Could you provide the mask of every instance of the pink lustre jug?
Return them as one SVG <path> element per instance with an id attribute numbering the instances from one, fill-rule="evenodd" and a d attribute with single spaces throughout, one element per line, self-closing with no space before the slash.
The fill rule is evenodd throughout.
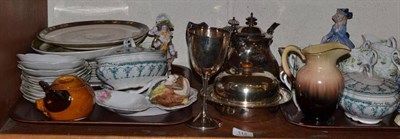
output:
<path id="1" fill-rule="evenodd" d="M 343 92 L 344 86 L 344 78 L 341 72 L 336 65 L 338 59 L 343 56 L 349 53 L 351 51 L 348 47 L 337 42 L 331 43 L 313 45 L 309 46 L 301 50 L 299 47 L 292 45 L 287 46 L 282 53 L 282 64 L 284 72 L 288 75 L 289 79 L 293 79 L 294 81 L 291 88 L 294 88 L 295 94 L 294 98 L 304 115 L 303 122 L 308 124 L 321 125 L 326 125 L 331 123 L 332 116 L 336 110 L 340 94 Z M 305 65 L 299 69 L 295 78 L 290 71 L 288 64 L 288 57 L 289 53 L 298 54 L 305 63 Z"/>

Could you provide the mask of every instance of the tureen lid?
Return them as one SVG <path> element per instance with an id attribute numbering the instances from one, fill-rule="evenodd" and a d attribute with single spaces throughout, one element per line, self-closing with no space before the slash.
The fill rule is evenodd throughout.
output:
<path id="1" fill-rule="evenodd" d="M 371 49 L 366 53 L 362 56 L 364 56 L 361 72 L 354 72 L 346 73 L 344 74 L 345 80 L 345 89 L 349 91 L 350 92 L 364 95 L 375 96 L 391 96 L 396 95 L 400 92 L 399 87 L 396 83 L 396 82 L 390 79 L 383 78 L 375 75 L 374 70 L 375 66 L 374 66 L 377 62 L 378 56 L 377 51 Z"/>
<path id="2" fill-rule="evenodd" d="M 351 91 L 351 92 L 360 94 L 364 95 L 385 96 L 391 95 L 395 95 L 400 92 L 398 85 L 393 81 L 389 79 L 386 79 L 375 76 L 368 76 L 368 74 L 364 72 L 352 72 L 348 73 L 344 73 L 345 83 L 345 89 Z"/>

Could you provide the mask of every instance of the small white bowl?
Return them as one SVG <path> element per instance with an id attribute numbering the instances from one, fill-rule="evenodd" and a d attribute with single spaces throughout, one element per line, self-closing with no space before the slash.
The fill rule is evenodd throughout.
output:
<path id="1" fill-rule="evenodd" d="M 27 54 L 17 54 L 17 56 L 21 61 L 34 62 L 42 62 L 55 63 L 59 63 L 70 62 L 78 61 L 82 60 L 78 58 L 73 56 L 69 56 L 51 55 L 45 55 L 39 54 L 29 53 Z"/>
<path id="2" fill-rule="evenodd" d="M 54 63 L 48 62 L 43 62 L 25 61 L 18 61 L 18 63 L 25 67 L 30 69 L 45 70 L 53 70 L 68 69 L 72 69 L 80 66 L 84 64 L 85 61 L 83 60 L 78 60 L 80 61 L 64 62 L 52 62 Z"/>
<path id="3" fill-rule="evenodd" d="M 95 90 L 95 95 L 96 103 L 101 106 L 113 112 L 124 115 L 125 114 L 132 114 L 138 112 L 143 111 L 151 107 L 151 104 L 145 96 L 141 94 L 124 92 L 125 91 L 105 90 L 97 90 L 96 92 Z"/>
<path id="4" fill-rule="evenodd" d="M 89 63 L 85 62 L 86 63 L 78 67 L 72 69 L 68 69 L 50 70 L 39 70 L 31 69 L 27 68 L 20 64 L 19 64 L 16 66 L 24 72 L 28 74 L 33 76 L 37 76 L 42 77 L 42 76 L 47 77 L 51 76 L 54 77 L 66 74 L 68 74 L 80 72 L 88 69 L 88 64 Z"/>

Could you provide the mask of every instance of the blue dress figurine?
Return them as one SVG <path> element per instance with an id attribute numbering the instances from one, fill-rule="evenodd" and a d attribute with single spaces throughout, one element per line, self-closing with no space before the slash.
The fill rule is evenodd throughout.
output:
<path id="1" fill-rule="evenodd" d="M 323 37 L 321 43 L 338 42 L 339 42 L 345 45 L 351 49 L 352 49 L 355 47 L 354 45 L 349 38 L 350 36 L 347 31 L 347 27 L 346 27 L 348 18 L 349 19 L 352 19 L 353 14 L 351 13 L 353 12 L 349 12 L 349 9 L 345 8 L 338 8 L 336 14 L 332 16 L 332 19 L 335 23 L 332 27 L 329 33 Z"/>

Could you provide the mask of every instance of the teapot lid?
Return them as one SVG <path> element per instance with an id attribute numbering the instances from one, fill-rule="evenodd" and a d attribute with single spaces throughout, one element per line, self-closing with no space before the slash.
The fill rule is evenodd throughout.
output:
<path id="1" fill-rule="evenodd" d="M 86 85 L 85 81 L 79 77 L 74 75 L 61 75 L 63 76 L 59 76 L 56 80 L 54 80 L 51 86 L 52 89 L 57 90 L 67 90 L 73 88 L 77 88 L 82 87 Z"/>
<path id="2" fill-rule="evenodd" d="M 250 17 L 246 18 L 247 22 L 246 20 L 246 25 L 249 25 L 244 27 L 239 31 L 239 33 L 245 35 L 245 34 L 249 35 L 252 34 L 259 35 L 263 35 L 262 32 L 262 31 L 259 27 L 255 26 L 257 25 L 257 17 L 256 19 L 253 15 L 253 13 L 251 13 Z"/>
<path id="3" fill-rule="evenodd" d="M 343 73 L 345 80 L 345 89 L 349 91 L 349 92 L 356 93 L 361 95 L 378 96 L 391 96 L 395 95 L 400 92 L 398 85 L 393 81 L 389 79 L 387 79 L 381 78 L 377 76 L 368 76 L 367 73 L 363 72 L 352 72 L 348 73 Z"/>

